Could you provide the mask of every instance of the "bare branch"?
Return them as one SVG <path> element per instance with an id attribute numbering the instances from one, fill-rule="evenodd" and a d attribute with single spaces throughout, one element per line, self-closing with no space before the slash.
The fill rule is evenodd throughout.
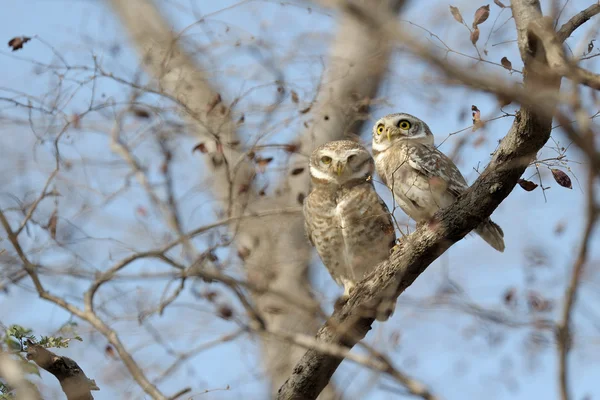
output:
<path id="1" fill-rule="evenodd" d="M 557 36 L 561 43 L 571 36 L 574 31 L 594 16 L 600 13 L 600 4 L 594 4 L 581 11 L 560 27 L 560 28 L 557 32 Z"/>
<path id="2" fill-rule="evenodd" d="M 559 379 L 561 398 L 563 400 L 570 400 L 568 365 L 568 354 L 572 346 L 572 337 L 571 322 L 573 309 L 577 296 L 578 289 L 580 285 L 581 279 L 586 262 L 592 233 L 598 218 L 598 206 L 595 199 L 594 192 L 594 184 L 596 177 L 595 169 L 591 168 L 588 172 L 587 199 L 587 220 L 583 232 L 580 250 L 575 261 L 568 286 L 566 290 L 561 320 L 558 325 L 557 330 L 557 344 L 559 356 Z"/>
<path id="3" fill-rule="evenodd" d="M 68 400 L 93 400 L 91 390 L 100 390 L 96 385 L 94 381 L 87 378 L 84 372 L 75 361 L 67 357 L 59 356 L 45 348 L 28 341 L 27 352 L 27 358 L 33 361 L 40 367 L 53 375 L 59 380 L 62 389 Z"/>

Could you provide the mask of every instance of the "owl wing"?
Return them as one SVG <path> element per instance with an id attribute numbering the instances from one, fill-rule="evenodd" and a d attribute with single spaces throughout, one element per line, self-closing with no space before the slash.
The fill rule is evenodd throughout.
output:
<path id="1" fill-rule="evenodd" d="M 312 217 L 312 213 L 310 212 L 310 208 L 309 203 L 310 193 L 305 200 L 303 205 L 304 223 L 305 232 L 307 237 L 309 241 L 314 248 L 315 245 L 312 236 L 312 231 L 310 222 Z"/>
<path id="2" fill-rule="evenodd" d="M 410 148 L 408 155 L 408 163 L 415 171 L 425 176 L 430 182 L 436 178 L 440 178 L 446 190 L 456 197 L 468 188 L 468 184 L 452 160 L 434 147 L 418 143 Z"/>
<path id="3" fill-rule="evenodd" d="M 350 274 L 358 281 L 373 267 L 382 261 L 388 258 L 390 249 L 394 246 L 396 237 L 392 218 L 387 207 L 376 191 L 372 183 L 366 182 L 355 187 L 338 203 L 337 211 L 340 221 L 346 250 L 347 264 L 351 269 Z"/>

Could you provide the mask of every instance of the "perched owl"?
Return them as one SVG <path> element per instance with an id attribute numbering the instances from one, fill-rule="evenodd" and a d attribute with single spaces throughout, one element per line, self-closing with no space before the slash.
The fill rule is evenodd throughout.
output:
<path id="1" fill-rule="evenodd" d="M 309 165 L 312 187 L 312 191 L 305 199 L 303 208 L 306 231 L 309 239 L 316 249 L 321 259 L 335 281 L 344 287 L 344 295 L 342 301 L 346 300 L 352 288 L 372 270 L 376 265 L 389 257 L 390 251 L 394 246 L 396 238 L 394 226 L 388 208 L 376 192 L 371 179 L 375 167 L 373 159 L 366 149 L 356 142 L 344 140 L 327 143 L 315 149 L 310 158 Z M 378 315 L 377 319 L 386 320 L 393 310 L 393 304 L 388 304 L 385 316 Z"/>
<path id="2" fill-rule="evenodd" d="M 424 122 L 410 114 L 398 113 L 388 115 L 378 120 L 373 128 L 373 152 L 377 172 L 385 184 L 391 189 L 397 204 L 412 218 L 419 224 L 431 219 L 435 212 L 452 204 L 458 195 L 468 188 L 468 184 L 452 160 L 436 149 L 432 132 Z M 502 229 L 488 218 L 474 230 L 480 236 L 496 250 L 503 252 L 505 248 Z"/>

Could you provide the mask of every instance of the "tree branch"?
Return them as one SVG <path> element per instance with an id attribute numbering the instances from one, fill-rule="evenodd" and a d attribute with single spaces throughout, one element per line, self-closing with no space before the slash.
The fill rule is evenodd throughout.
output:
<path id="1" fill-rule="evenodd" d="M 561 43 L 571 36 L 574 31 L 594 16 L 600 13 L 600 4 L 597 3 L 590 6 L 584 10 L 581 11 L 560 27 L 560 28 L 557 32 L 557 36 Z"/>
<path id="2" fill-rule="evenodd" d="M 572 338 L 571 325 L 572 313 L 581 279 L 586 261 L 592 233 L 596 223 L 598 215 L 598 210 L 594 194 L 594 185 L 596 174 L 594 169 L 590 168 L 588 172 L 587 199 L 587 220 L 583 232 L 580 250 L 575 261 L 568 286 L 566 290 L 563 309 L 561 319 L 557 327 L 557 344 L 559 356 L 559 377 L 561 400 L 567 400 L 571 399 L 568 381 L 568 354 L 572 345 Z"/>
<path id="3" fill-rule="evenodd" d="M 358 285 L 343 308 L 336 310 L 317 334 L 317 339 L 325 343 L 335 343 L 350 348 L 365 336 L 374 320 L 363 311 L 378 300 L 379 293 L 386 292 L 391 288 L 396 288 L 399 296 L 436 259 L 454 243 L 461 239 L 492 213 L 497 206 L 507 197 L 528 165 L 549 138 L 552 118 L 547 115 L 541 116 L 524 106 L 518 113 L 508 134 L 502 141 L 490 164 L 470 188 L 449 207 L 438 212 L 431 223 L 418 229 L 403 240 L 401 250 L 379 266 Z M 315 399 L 344 358 L 333 357 L 312 349 L 307 351 L 279 392 L 278 399 Z M 518 41 L 525 66 L 524 71 L 525 88 L 530 90 L 542 84 L 554 91 L 559 90 L 559 80 L 541 79 L 531 67 L 532 64 L 546 62 L 543 46 L 528 35 L 528 24 L 541 19 L 540 2 L 529 0 L 513 0 L 512 9 L 518 30 Z M 363 9 L 357 9 L 353 4 L 352 9 L 372 20 L 371 25 L 381 25 L 375 14 Z"/>
<path id="4" fill-rule="evenodd" d="M 75 361 L 67 357 L 59 356 L 45 348 L 28 341 L 27 352 L 27 359 L 34 361 L 40 367 L 53 375 L 59 380 L 62 389 L 68 400 L 93 400 L 91 390 L 100 390 L 96 385 L 95 381 L 89 379 Z"/>

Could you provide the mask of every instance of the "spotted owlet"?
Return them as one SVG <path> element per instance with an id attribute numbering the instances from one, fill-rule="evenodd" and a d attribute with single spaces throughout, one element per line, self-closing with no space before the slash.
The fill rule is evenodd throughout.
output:
<path id="1" fill-rule="evenodd" d="M 409 114 L 398 113 L 388 115 L 378 120 L 373 128 L 373 151 L 377 173 L 392 192 L 395 200 L 405 213 L 419 224 L 429 220 L 440 209 L 449 206 L 464 191 L 468 188 L 468 184 L 453 161 L 435 148 L 433 135 L 429 127 L 423 121 Z M 503 252 L 505 248 L 502 229 L 488 218 L 477 227 L 474 231 L 496 250 Z"/>
<path id="2" fill-rule="evenodd" d="M 305 200 L 303 208 L 306 231 L 309 239 L 316 249 L 323 263 L 335 281 L 344 287 L 343 301 L 347 299 L 353 287 L 381 262 L 387 259 L 395 243 L 396 237 L 392 219 L 387 207 L 375 190 L 371 178 L 374 171 L 374 160 L 366 149 L 358 143 L 346 139 L 327 143 L 315 149 L 310 158 L 309 165 L 312 186 L 312 190 Z M 385 316 L 378 315 L 377 320 L 385 320 L 393 312 L 394 304 L 386 304 Z"/>

